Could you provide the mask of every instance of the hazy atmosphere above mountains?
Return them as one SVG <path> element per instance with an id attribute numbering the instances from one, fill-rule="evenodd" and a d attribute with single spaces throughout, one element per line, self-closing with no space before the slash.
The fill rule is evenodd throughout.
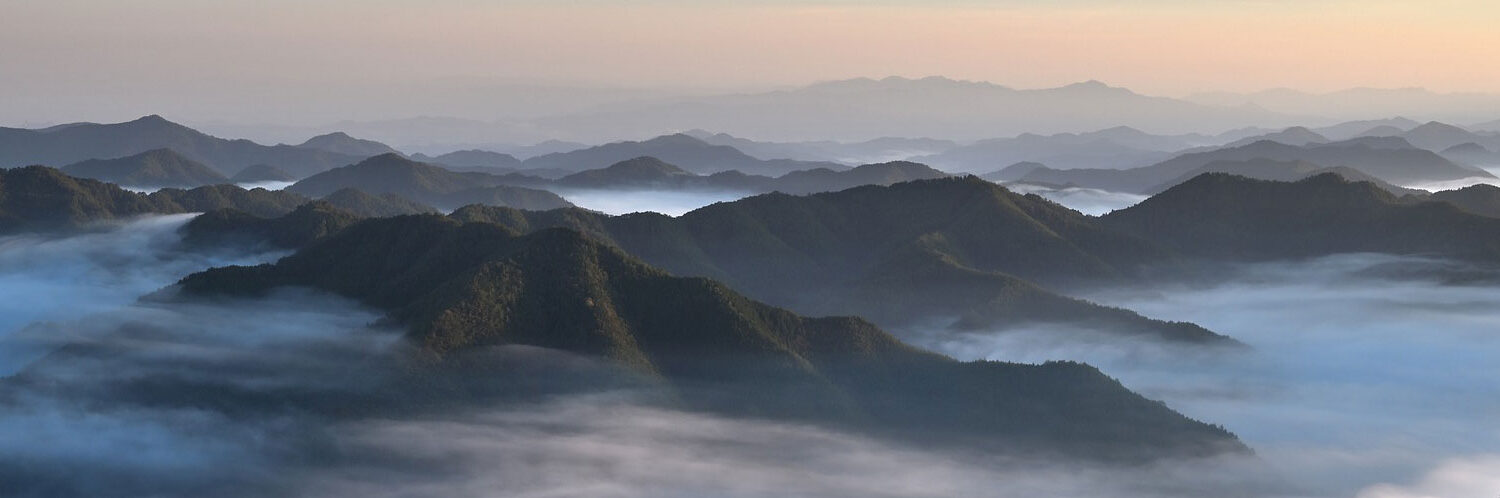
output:
<path id="1" fill-rule="evenodd" d="M 1376 1 L 682 0 L 228 0 L 56 1 L 0 4 L 0 453 L 0 497 L 709 497 L 1456 498 L 1500 496 L 1500 181 L 1500 6 L 1475 0 Z"/>

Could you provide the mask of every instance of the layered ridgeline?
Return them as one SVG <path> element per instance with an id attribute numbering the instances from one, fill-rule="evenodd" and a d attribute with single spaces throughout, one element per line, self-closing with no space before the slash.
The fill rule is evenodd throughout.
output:
<path id="1" fill-rule="evenodd" d="M 1370 182 L 1351 182 L 1333 174 L 1323 174 L 1295 182 L 1264 181 L 1225 174 L 1203 174 L 1127 209 L 1116 211 L 1102 218 L 1103 225 L 1134 234 L 1194 257 L 1246 261 L 1309 257 L 1341 253 L 1367 252 L 1432 255 L 1500 263 L 1500 220 L 1471 213 L 1447 202 L 1399 198 Z"/>
<path id="2" fill-rule="evenodd" d="M 1055 452 L 1077 457 L 1119 459 L 1175 455 L 1204 455 L 1244 449 L 1229 432 L 1187 418 L 1131 392 L 1091 367 L 1073 363 L 1034 365 L 957 361 L 905 345 L 867 322 L 854 318 L 807 318 L 748 299 L 709 279 L 672 277 L 612 247 L 570 230 L 553 229 L 522 235 L 492 223 L 464 223 L 438 216 L 410 216 L 360 222 L 271 265 L 214 269 L 184 278 L 179 287 L 185 296 L 257 296 L 285 286 L 305 286 L 331 291 L 385 311 L 405 327 L 422 352 L 439 365 L 490 345 L 525 345 L 603 357 L 660 380 L 691 407 L 764 417 L 829 423 L 841 428 L 917 438 L 928 444 L 951 444 L 1032 455 Z"/>
<path id="3" fill-rule="evenodd" d="M 392 194 L 442 209 L 451 209 L 470 204 L 483 204 L 505 206 L 531 210 L 544 210 L 573 206 L 569 202 L 553 193 L 537 189 L 507 185 L 504 177 L 478 172 L 455 172 L 436 166 L 411 160 L 393 152 L 369 158 L 352 165 L 336 168 L 304 179 L 290 186 L 287 190 L 313 197 L 323 197 L 344 189 L 351 188 L 374 194 Z"/>
<path id="4" fill-rule="evenodd" d="M 512 155 L 486 150 L 471 149 L 451 152 L 434 156 L 429 156 L 418 153 L 411 156 L 413 160 L 439 165 L 455 171 L 476 171 L 497 173 L 501 174 L 515 172 L 521 168 L 521 161 Z"/>
<path id="5" fill-rule="evenodd" d="M 1169 262 L 1172 257 L 1149 242 L 1099 226 L 1095 220 L 1034 195 L 1018 195 L 986 181 L 968 177 L 902 183 L 886 187 L 871 186 L 808 196 L 769 194 L 708 206 L 675 218 L 648 212 L 615 217 L 578 209 L 537 212 L 470 206 L 451 215 L 462 221 L 489 221 L 523 232 L 561 226 L 577 229 L 675 274 L 709 277 L 724 282 L 754 298 L 808 314 L 854 314 L 891 326 L 942 323 L 956 318 L 966 328 L 1014 326 L 1034 322 L 1061 323 L 1114 333 L 1133 334 L 1199 343 L 1228 343 L 1226 339 L 1194 325 L 1150 320 L 1130 312 L 1060 296 L 1028 281 L 1057 285 L 1125 279 L 1139 266 Z"/>
<path id="6" fill-rule="evenodd" d="M 231 140 L 211 136 L 153 115 L 128 122 L 113 124 L 80 123 L 37 129 L 0 128 L 0 167 L 16 167 L 38 164 L 57 166 L 93 159 L 125 157 L 156 149 L 169 148 L 186 157 L 209 166 L 222 176 L 231 175 L 248 166 L 259 164 L 273 164 L 299 178 L 361 160 L 364 156 L 350 155 L 314 148 L 285 145 L 266 146 L 246 140 Z"/>
<path id="7" fill-rule="evenodd" d="M 91 224 L 144 215 L 201 212 L 230 209 L 255 217 L 280 217 L 311 200 L 307 197 L 291 192 L 241 188 L 233 185 L 217 185 L 187 189 L 165 188 L 149 194 L 133 192 L 108 183 L 69 176 L 58 170 L 41 166 L 0 170 L 0 234 L 28 231 L 53 231 L 77 229 Z M 417 205 L 409 201 L 377 197 L 373 202 L 368 195 L 345 194 L 328 198 L 337 206 L 361 216 L 377 216 L 431 212 L 432 208 Z"/>
<path id="8" fill-rule="evenodd" d="M 642 141 L 617 142 L 573 151 L 547 154 L 530 158 L 522 162 L 521 169 L 550 170 L 577 172 L 603 168 L 630 159 L 646 156 L 658 158 L 666 162 L 680 166 L 694 173 L 705 175 L 728 171 L 738 171 L 745 174 L 775 176 L 794 171 L 821 168 L 839 170 L 848 168 L 838 163 L 803 161 L 780 159 L 758 159 L 727 145 L 713 145 L 686 134 L 673 134 Z"/>
<path id="9" fill-rule="evenodd" d="M 654 157 L 640 157 L 616 163 L 606 168 L 575 173 L 554 181 L 532 180 L 530 184 L 542 187 L 609 189 L 649 189 L 757 192 L 779 192 L 797 194 L 835 191 L 863 185 L 885 185 L 916 180 L 942 178 L 949 175 L 924 165 L 902 161 L 864 165 L 848 169 L 837 170 L 821 168 L 791 172 L 777 177 L 749 175 L 736 171 L 721 172 L 710 175 L 699 175 Z"/>
<path id="10" fill-rule="evenodd" d="M 1211 162 L 1173 179 L 1147 190 L 1145 194 L 1154 195 L 1206 173 L 1222 173 L 1264 180 L 1289 182 L 1327 173 L 1331 173 L 1350 181 L 1359 181 L 1370 182 L 1391 193 L 1399 196 L 1410 195 L 1426 195 L 1425 191 L 1396 186 L 1370 175 L 1346 166 L 1328 167 L 1302 160 L 1284 161 L 1262 158 L 1241 161 L 1225 160 Z"/>
<path id="11" fill-rule="evenodd" d="M 208 166 L 183 156 L 170 149 L 154 149 L 140 154 L 114 159 L 92 159 L 64 166 L 61 171 L 75 177 L 95 179 L 126 186 L 147 188 L 168 187 L 192 187 L 228 183 L 228 178 Z"/>
<path id="12" fill-rule="evenodd" d="M 1491 174 L 1474 167 L 1455 163 L 1433 152 L 1415 147 L 1404 139 L 1395 137 L 1364 137 L 1341 142 L 1297 146 L 1264 140 L 1241 146 L 1184 154 L 1150 166 L 1125 170 L 1091 169 L 1058 170 L 1052 169 L 1036 169 L 1023 176 L 1022 181 L 1093 188 L 1120 192 L 1147 193 L 1208 171 L 1203 168 L 1224 161 L 1303 161 L 1325 167 L 1346 167 L 1386 182 L 1405 184 L 1446 181 L 1477 177 L 1494 178 Z"/>

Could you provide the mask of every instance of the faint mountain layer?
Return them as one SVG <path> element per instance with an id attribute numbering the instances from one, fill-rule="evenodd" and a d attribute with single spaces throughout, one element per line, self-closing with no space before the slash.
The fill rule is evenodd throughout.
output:
<path id="1" fill-rule="evenodd" d="M 524 160 L 521 167 L 526 169 L 561 170 L 577 172 L 602 168 L 627 160 L 644 156 L 654 157 L 676 165 L 697 174 L 709 174 L 733 170 L 748 174 L 776 176 L 793 171 L 816 168 L 843 169 L 847 167 L 837 163 L 788 160 L 783 159 L 769 160 L 758 159 L 729 146 L 711 144 L 684 134 L 673 134 L 637 142 L 633 141 L 617 142 L 569 152 L 548 154 Z"/>

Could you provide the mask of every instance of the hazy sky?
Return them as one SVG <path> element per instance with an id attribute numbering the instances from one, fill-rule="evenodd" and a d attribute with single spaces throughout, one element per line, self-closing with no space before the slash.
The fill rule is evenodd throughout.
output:
<path id="1" fill-rule="evenodd" d="M 414 94 L 486 85 L 528 83 L 711 90 L 749 90 L 860 76 L 945 76 L 1033 89 L 1096 78 L 1145 93 L 1176 96 L 1198 91 L 1241 91 L 1280 87 L 1325 91 L 1359 86 L 1388 87 L 1422 86 L 1439 91 L 1500 91 L 1500 65 L 1493 64 L 1500 41 L 1500 3 L 1489 0 L 1334 0 L 950 1 L 701 1 L 265 0 L 6 0 L 0 6 L 0 90 L 6 122 L 125 117 L 145 107 L 200 113 L 226 109 L 225 119 L 315 120 L 343 112 L 351 99 L 398 100 Z M 363 118 L 405 113 L 372 105 Z"/>

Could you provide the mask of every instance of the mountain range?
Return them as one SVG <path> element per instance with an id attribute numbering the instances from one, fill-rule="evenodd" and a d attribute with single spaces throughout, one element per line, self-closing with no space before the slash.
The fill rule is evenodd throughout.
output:
<path id="1" fill-rule="evenodd" d="M 737 171 L 729 171 L 706 175 L 698 175 L 653 157 L 642 157 L 619 162 L 605 168 L 575 173 L 553 181 L 535 179 L 521 184 L 543 188 L 578 188 L 628 190 L 632 189 L 698 191 L 780 192 L 794 194 L 836 191 L 863 185 L 886 185 L 915 180 L 941 178 L 949 175 L 925 165 L 902 161 L 865 165 L 839 170 L 820 168 L 790 172 L 776 177 L 743 174 Z M 506 181 L 517 182 L 513 176 Z"/>
<path id="2" fill-rule="evenodd" d="M 1166 133 L 1188 133 L 1208 129 L 1230 129 L 1248 126 L 1288 126 L 1300 118 L 1248 106 L 1230 107 L 1205 105 L 1169 98 L 1147 96 L 1092 80 L 1056 88 L 1021 90 L 985 82 L 961 81 L 938 77 L 915 79 L 892 77 L 877 80 L 865 78 L 826 82 L 787 90 L 759 93 L 689 98 L 642 104 L 621 104 L 600 109 L 529 120 L 550 136 L 595 142 L 601 137 L 639 136 L 640 131 L 707 129 L 760 140 L 787 142 L 805 141 L 812 137 L 830 140 L 860 141 L 883 137 L 938 137 L 954 140 L 973 140 L 1024 133 L 1058 133 L 1126 126 Z"/>
<path id="3" fill-rule="evenodd" d="M 1035 196 L 1021 196 L 974 177 L 918 181 L 804 196 L 769 194 L 708 206 L 675 218 L 652 213 L 612 216 L 581 210 L 531 212 L 489 207 L 466 207 L 451 214 L 456 220 L 494 222 L 524 233 L 551 227 L 574 228 L 675 274 L 715 278 L 751 297 L 811 315 L 848 314 L 861 316 L 890 327 L 905 328 L 917 322 L 952 322 L 965 329 L 1003 328 L 1031 323 L 1062 323 L 1086 328 L 1193 343 L 1226 344 L 1233 342 L 1197 326 L 1146 319 L 1133 313 L 1061 296 L 1031 281 L 1055 287 L 1078 281 L 1118 281 L 1145 264 L 1170 261 L 1173 257 L 1148 242 L 1101 227 L 1090 218 Z"/>
<path id="4" fill-rule="evenodd" d="M 408 216 L 360 222 L 271 265 L 219 268 L 189 276 L 178 285 L 185 296 L 256 296 L 284 286 L 308 286 L 344 295 L 381 310 L 407 329 L 410 340 L 435 361 L 463 369 L 465 354 L 493 345 L 521 345 L 553 349 L 607 359 L 672 387 L 687 406 L 726 413 L 834 424 L 844 429 L 994 451 L 1055 454 L 1119 461 L 1178 455 L 1208 455 L 1245 450 L 1229 432 L 1187 418 L 1132 392 L 1090 367 L 1071 363 L 1032 365 L 957 361 L 909 346 L 858 318 L 807 318 L 747 298 L 710 279 L 675 277 L 572 230 L 552 229 L 521 235 L 492 223 L 463 223 L 439 216 Z"/>
<path id="5" fill-rule="evenodd" d="M 191 189 L 165 188 L 149 194 L 133 192 L 108 183 L 70 176 L 56 169 L 40 166 L 0 170 L 0 234 L 12 234 L 20 232 L 53 232 L 83 229 L 94 225 L 143 215 L 206 212 L 230 209 L 250 217 L 265 218 L 282 216 L 312 200 L 307 197 L 289 191 L 272 191 L 261 188 L 246 189 L 231 185 L 202 186 Z M 372 202 L 367 194 L 344 192 L 326 198 L 333 206 L 357 216 L 380 216 L 433 212 L 432 208 L 419 205 L 403 199 L 381 198 Z"/>
<path id="6" fill-rule="evenodd" d="M 228 140 L 205 134 L 155 115 L 127 122 L 111 124 L 80 123 L 37 129 L 0 128 L 0 166 L 11 167 L 34 165 L 62 166 L 91 159 L 120 158 L 166 147 L 187 158 L 204 164 L 226 177 L 248 166 L 260 164 L 273 165 L 300 178 L 364 158 L 319 149 L 287 145 L 266 146 L 246 140 Z"/>
<path id="7" fill-rule="evenodd" d="M 347 188 L 352 188 L 373 194 L 395 194 L 414 201 L 444 209 L 452 209 L 469 204 L 491 204 L 538 210 L 554 209 L 573 205 L 550 191 L 505 185 L 502 177 L 478 172 L 456 172 L 432 165 L 413 161 L 393 152 L 372 157 L 351 165 L 332 169 L 303 179 L 290 186 L 286 190 L 313 197 L 322 197 Z"/>
<path id="8" fill-rule="evenodd" d="M 1147 193 L 1215 162 L 1266 159 L 1277 161 L 1304 161 L 1326 167 L 1346 167 L 1391 183 L 1402 184 L 1456 180 L 1470 178 L 1493 178 L 1491 174 L 1475 167 L 1455 163 L 1430 151 L 1418 148 L 1400 137 L 1361 137 L 1345 141 L 1297 146 L 1263 140 L 1243 146 L 1186 153 L 1150 166 L 1125 170 L 1083 169 L 1068 170 L 1036 169 L 1023 176 L 1020 180 L 1060 185 L 1069 185 L 1121 192 Z"/>

